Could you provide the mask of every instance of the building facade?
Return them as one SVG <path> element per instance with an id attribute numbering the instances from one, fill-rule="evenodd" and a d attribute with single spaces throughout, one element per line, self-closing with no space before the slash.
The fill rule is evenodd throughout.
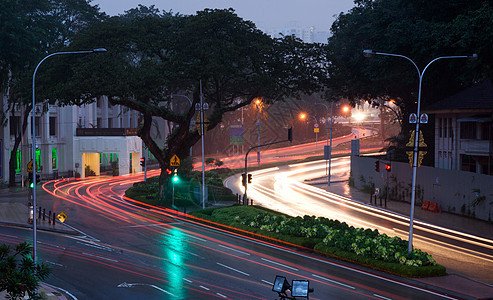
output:
<path id="1" fill-rule="evenodd" d="M 491 81 L 485 81 L 445 99 L 425 109 L 424 112 L 435 115 L 435 167 L 441 169 L 465 171 L 488 175 L 493 175 L 493 86 Z"/>
<path id="2" fill-rule="evenodd" d="M 44 104 L 39 104 L 34 108 L 35 120 L 36 160 L 38 164 L 38 171 L 43 179 L 50 179 L 60 177 L 83 177 L 104 174 L 122 175 L 141 171 L 140 162 L 143 153 L 142 141 L 137 135 L 137 130 L 140 113 L 121 106 L 112 106 L 107 97 L 100 97 L 93 103 L 80 106 L 60 106 Z M 3 182 L 9 182 L 9 162 L 15 139 L 15 134 L 21 131 L 21 123 L 25 114 L 24 109 L 10 112 L 5 126 L 2 131 L 1 176 Z M 23 182 L 27 177 L 26 165 L 32 160 L 32 116 L 30 113 L 28 121 L 28 127 L 22 136 L 22 141 L 17 151 L 16 174 L 16 182 Z M 5 98 L 3 102 L 4 112 L 7 105 Z"/>

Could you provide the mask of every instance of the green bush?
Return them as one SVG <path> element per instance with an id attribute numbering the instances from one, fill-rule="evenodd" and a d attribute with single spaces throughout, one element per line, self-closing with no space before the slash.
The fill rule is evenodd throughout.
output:
<path id="1" fill-rule="evenodd" d="M 233 207 L 212 208 L 205 211 L 197 211 L 191 212 L 192 215 L 225 225 L 259 234 L 270 238 L 313 249 L 323 254 L 366 265 L 400 275 L 410 277 L 442 276 L 446 271 L 443 266 L 437 265 L 432 256 L 418 249 L 414 249 L 412 253 L 407 252 L 407 242 L 397 237 L 390 237 L 385 234 L 381 234 L 376 230 L 356 228 L 345 223 L 321 217 L 308 216 L 300 217 L 292 217 L 250 206 L 231 206 Z"/>

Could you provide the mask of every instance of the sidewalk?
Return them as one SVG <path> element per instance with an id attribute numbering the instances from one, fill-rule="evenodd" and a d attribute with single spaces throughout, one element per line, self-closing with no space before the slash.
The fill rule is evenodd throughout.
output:
<path id="1" fill-rule="evenodd" d="M 414 214 L 414 219 L 434 224 L 439 226 L 464 232 L 490 239 L 493 239 L 493 225 L 483 221 L 444 212 L 438 214 L 420 209 L 420 207 L 415 207 Z M 478 281 L 459 274 L 450 274 L 440 277 L 423 278 L 411 279 L 430 288 L 439 288 L 464 294 L 477 299 L 493 299 L 493 284 Z M 315 184 L 313 185 L 333 193 L 338 194 L 369 205 L 370 199 L 369 194 L 363 192 L 353 187 L 349 186 L 347 181 L 331 183 L 330 187 L 322 185 Z M 383 207 L 384 201 L 380 207 L 380 200 L 377 205 L 373 204 L 373 206 L 398 213 L 407 216 L 410 214 L 410 203 L 394 201 L 388 201 L 386 207 Z"/>
<path id="2" fill-rule="evenodd" d="M 4 189 L 0 191 L 0 225 L 4 225 L 27 228 L 32 228 L 32 223 L 29 223 L 29 209 L 27 201 L 27 192 L 19 188 L 14 189 Z M 66 234 L 77 234 L 78 232 L 59 222 L 57 219 L 54 225 L 53 220 L 49 221 L 47 214 L 43 221 L 43 217 L 37 219 L 37 231 L 48 231 Z M 51 300 L 66 300 L 68 299 L 63 292 L 56 288 L 44 283 L 40 283 L 38 292 L 42 297 L 42 299 Z M 6 299 L 6 293 L 0 293 L 0 299 Z M 38 213 L 36 217 L 40 217 Z M 11 195 L 10 197 L 6 195 Z"/>

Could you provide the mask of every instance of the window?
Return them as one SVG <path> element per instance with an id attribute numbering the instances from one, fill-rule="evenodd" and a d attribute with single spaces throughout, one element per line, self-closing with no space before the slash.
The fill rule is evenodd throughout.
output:
<path id="1" fill-rule="evenodd" d="M 36 137 L 40 137 L 40 117 L 35 117 L 35 135 Z"/>
<path id="2" fill-rule="evenodd" d="M 15 171 L 16 174 L 20 174 L 21 173 L 22 159 L 21 154 L 21 150 L 17 150 L 16 152 L 16 156 Z M 11 153 L 10 151 L 11 155 L 12 155 L 12 150 Z"/>
<path id="3" fill-rule="evenodd" d="M 491 139 L 492 123 L 490 122 L 483 122 L 485 123 L 481 123 L 481 139 L 484 140 L 489 140 Z"/>
<path id="4" fill-rule="evenodd" d="M 37 161 L 36 166 L 37 172 L 40 172 L 42 169 L 41 151 L 42 150 L 36 149 L 35 153 L 36 163 Z"/>
<path id="5" fill-rule="evenodd" d="M 58 170 L 58 161 L 57 148 L 52 148 L 52 170 Z"/>
<path id="6" fill-rule="evenodd" d="M 476 172 L 476 162 L 471 155 L 461 155 L 461 170 L 463 171 Z"/>
<path id="7" fill-rule="evenodd" d="M 439 138 L 442 138 L 443 136 L 443 128 L 442 124 L 444 119 L 442 118 L 441 117 L 438 121 L 438 126 L 439 126 L 438 130 L 439 134 Z"/>
<path id="8" fill-rule="evenodd" d="M 476 122 L 461 122 L 460 125 L 460 138 L 463 139 L 476 139 Z"/>
<path id="9" fill-rule="evenodd" d="M 50 136 L 56 136 L 57 132 L 56 131 L 56 124 L 57 118 L 55 117 L 50 117 L 49 120 L 49 132 Z"/>
<path id="10" fill-rule="evenodd" d="M 18 116 L 14 116 L 10 118 L 10 135 L 15 136 L 16 136 L 19 134 L 20 130 L 20 117 Z"/>

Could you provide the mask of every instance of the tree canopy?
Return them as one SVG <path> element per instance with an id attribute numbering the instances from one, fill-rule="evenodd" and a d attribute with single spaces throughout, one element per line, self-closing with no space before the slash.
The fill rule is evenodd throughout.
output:
<path id="1" fill-rule="evenodd" d="M 256 98 L 261 98 L 266 102 L 278 101 L 288 97 L 322 90 L 326 76 L 325 49 L 322 45 L 306 44 L 293 37 L 273 39 L 258 30 L 252 22 L 246 21 L 237 16 L 232 9 L 207 9 L 188 16 L 175 15 L 142 6 L 125 14 L 96 24 L 79 35 L 71 45 L 70 49 L 88 49 L 103 47 L 108 48 L 108 53 L 89 59 L 80 60 L 75 64 L 60 64 L 51 75 L 64 74 L 53 81 L 58 83 L 53 99 L 62 104 L 79 104 L 106 94 L 113 105 L 121 105 L 142 112 L 143 124 L 139 131 L 139 135 L 159 162 L 163 171 L 168 167 L 170 158 L 175 155 L 185 159 L 189 154 L 189 148 L 201 138 L 198 131 L 190 126 L 195 114 L 195 104 L 200 103 L 200 96 L 202 91 L 203 101 L 211 107 L 207 112 L 208 128 L 212 129 L 220 123 L 224 114 L 249 104 Z M 153 117 L 176 124 L 162 148 L 150 135 Z M 176 99 L 175 94 L 188 95 L 191 105 L 182 99 Z"/>
<path id="2" fill-rule="evenodd" d="M 414 66 L 408 61 L 402 58 L 384 56 L 364 57 L 363 50 L 371 49 L 376 51 L 404 55 L 413 60 L 421 71 L 432 59 L 442 56 L 479 54 L 479 61 L 469 62 L 464 59 L 440 60 L 429 67 L 423 77 L 421 105 L 425 107 L 485 78 L 493 78 L 492 67 L 493 47 L 490 41 L 493 34 L 493 8 L 490 1 L 478 0 L 431 1 L 417 0 L 356 0 L 354 8 L 345 14 L 340 14 L 331 29 L 333 35 L 328 39 L 329 79 L 330 94 L 338 97 L 343 96 L 354 102 L 365 100 L 383 103 L 392 99 L 399 105 L 403 118 L 407 118 L 411 112 L 416 112 L 416 103 L 418 91 L 418 74 Z M 403 134 L 398 141 L 401 146 L 407 141 L 408 122 L 403 122 Z"/>

